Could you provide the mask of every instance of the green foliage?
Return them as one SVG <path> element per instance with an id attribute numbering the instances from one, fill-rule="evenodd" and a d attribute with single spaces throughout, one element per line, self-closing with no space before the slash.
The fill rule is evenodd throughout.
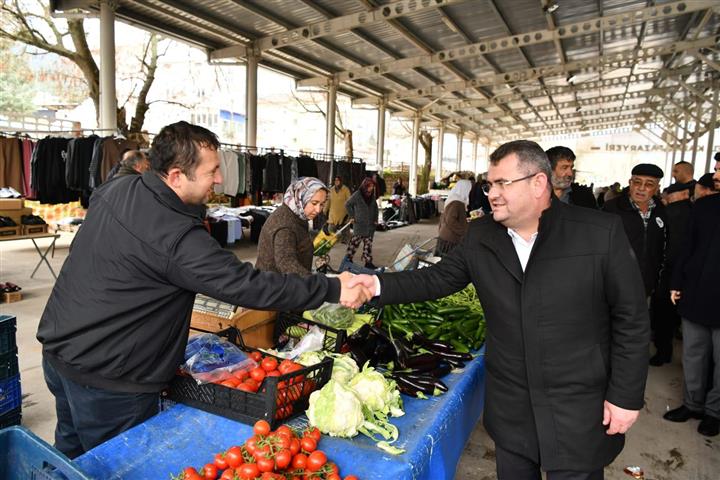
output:
<path id="1" fill-rule="evenodd" d="M 27 114 L 35 110 L 33 102 L 35 94 L 35 84 L 33 80 L 33 74 L 23 56 L 14 51 L 12 43 L 4 40 L 0 40 L 0 75 L 0 112 L 7 114 Z"/>

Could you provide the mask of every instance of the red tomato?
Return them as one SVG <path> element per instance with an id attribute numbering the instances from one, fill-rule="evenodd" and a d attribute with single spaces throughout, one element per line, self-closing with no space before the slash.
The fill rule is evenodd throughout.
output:
<path id="1" fill-rule="evenodd" d="M 273 371 L 268 371 L 266 374 L 267 377 L 278 377 L 282 375 L 282 373 L 278 370 L 271 370 Z"/>
<path id="2" fill-rule="evenodd" d="M 328 461 L 327 465 L 329 469 L 330 473 L 339 474 L 339 468 L 335 463 L 329 462 Z"/>
<path id="3" fill-rule="evenodd" d="M 276 434 L 273 439 L 273 443 L 277 448 L 282 449 L 289 449 L 291 444 L 291 440 L 288 436 L 284 435 L 278 435 Z"/>
<path id="4" fill-rule="evenodd" d="M 270 433 L 271 429 L 270 425 L 267 421 L 263 420 L 258 420 L 254 425 L 253 430 L 255 434 L 255 435 L 259 435 L 266 436 Z"/>
<path id="5" fill-rule="evenodd" d="M 257 368 L 253 368 L 250 372 L 250 378 L 256 381 L 256 382 L 261 383 L 264 379 L 266 375 L 266 371 L 263 368 L 259 367 L 255 367 Z"/>
<path id="6" fill-rule="evenodd" d="M 239 382 L 243 382 L 249 375 L 248 371 L 244 369 L 238 369 L 240 370 L 236 370 L 233 372 L 233 376 L 239 380 Z"/>
<path id="7" fill-rule="evenodd" d="M 315 439 L 309 436 L 304 436 L 301 440 L 301 449 L 306 452 L 310 453 L 315 451 L 317 447 L 317 443 Z"/>
<path id="8" fill-rule="evenodd" d="M 339 474 L 335 473 L 332 473 L 326 476 L 326 480 L 342 480 L 342 479 Z"/>
<path id="9" fill-rule="evenodd" d="M 285 359 L 279 364 L 278 369 L 281 374 L 285 374 L 290 366 L 294 364 L 292 363 L 295 363 L 288 359 Z"/>
<path id="10" fill-rule="evenodd" d="M 288 374 L 304 369 L 301 365 L 293 363 L 293 364 L 288 367 L 286 372 L 284 373 Z M 297 383 L 301 382 L 304 378 L 304 376 L 302 375 L 297 375 L 290 380 L 290 383 Z"/>
<path id="11" fill-rule="evenodd" d="M 239 380 L 234 377 L 231 377 L 221 382 L 220 385 L 231 388 L 236 388 L 239 383 Z"/>
<path id="12" fill-rule="evenodd" d="M 293 455 L 297 455 L 300 451 L 301 447 L 300 440 L 296 438 L 291 438 L 290 450 Z"/>
<path id="13" fill-rule="evenodd" d="M 307 459 L 307 468 L 310 472 L 314 472 L 320 470 L 327 462 L 327 458 L 324 452 L 316 450 L 309 455 Z"/>
<path id="14" fill-rule="evenodd" d="M 227 460 L 226 462 L 224 453 L 219 453 L 214 456 L 214 464 L 218 469 L 223 470 L 227 469 L 228 467 Z"/>
<path id="15" fill-rule="evenodd" d="M 257 442 L 257 438 L 255 437 L 250 437 L 245 443 L 245 448 L 252 456 L 256 450 L 257 446 L 256 447 Z"/>
<path id="16" fill-rule="evenodd" d="M 305 469 L 305 468 L 307 464 L 307 457 L 304 453 L 299 453 L 293 456 L 291 464 L 293 469 Z"/>
<path id="17" fill-rule="evenodd" d="M 231 468 L 227 468 L 229 469 L 224 470 L 220 478 L 220 480 L 235 480 L 236 476 L 235 474 L 235 470 Z"/>
<path id="18" fill-rule="evenodd" d="M 262 446 L 256 445 L 255 450 L 252 454 L 254 458 L 258 461 L 264 458 L 268 458 L 272 455 L 270 455 L 271 448 L 270 450 L 270 445 L 266 444 Z"/>
<path id="19" fill-rule="evenodd" d="M 185 480 L 203 480 L 202 478 L 194 467 L 186 467 L 183 471 L 183 477 L 181 477 Z"/>
<path id="20" fill-rule="evenodd" d="M 304 432 L 304 436 L 308 436 L 312 438 L 317 442 L 319 442 L 321 438 L 321 434 L 320 430 L 316 427 L 312 427 L 312 428 L 308 427 Z"/>
<path id="21" fill-rule="evenodd" d="M 357 476 L 353 475 L 349 475 L 345 477 L 344 476 L 344 480 L 359 480 Z"/>
<path id="22" fill-rule="evenodd" d="M 230 468 L 236 468 L 243 463 L 242 450 L 237 446 L 233 446 L 227 451 L 225 455 L 225 459 L 227 463 Z"/>
<path id="23" fill-rule="evenodd" d="M 237 470 L 236 468 L 236 473 L 241 479 L 246 480 L 251 480 L 259 476 L 260 472 L 257 464 L 251 463 L 243 463 Z"/>
<path id="24" fill-rule="evenodd" d="M 258 351 L 254 351 L 250 353 L 250 358 L 256 362 L 261 362 L 262 358 L 262 354 Z"/>
<path id="25" fill-rule="evenodd" d="M 202 473 L 204 480 L 216 480 L 217 478 L 218 472 L 218 468 L 212 463 L 207 463 L 203 468 Z"/>
<path id="26" fill-rule="evenodd" d="M 262 457 L 257 460 L 257 467 L 260 472 L 272 472 L 275 467 L 275 461 L 270 458 Z"/>
<path id="27" fill-rule="evenodd" d="M 244 382 L 237 385 L 236 389 L 247 392 L 251 393 L 255 393 L 256 392 L 256 388 L 255 388 L 251 385 L 247 383 Z"/>
<path id="28" fill-rule="evenodd" d="M 262 368 L 267 372 L 272 371 L 277 369 L 278 365 L 278 361 L 273 357 L 266 357 L 262 359 L 261 364 Z"/>
<path id="29" fill-rule="evenodd" d="M 275 462 L 278 469 L 286 469 L 290 464 L 292 460 L 292 453 L 287 449 L 282 449 L 275 454 Z"/>
<path id="30" fill-rule="evenodd" d="M 286 436 L 291 439 L 295 438 L 295 434 L 294 432 L 291 428 L 286 425 L 281 425 L 276 429 L 275 433 L 279 436 Z"/>
<path id="31" fill-rule="evenodd" d="M 260 385 L 261 384 L 252 378 L 247 378 L 243 383 L 250 386 L 253 390 L 253 391 L 257 392 L 258 389 Z"/>
<path id="32" fill-rule="evenodd" d="M 308 379 L 304 382 L 303 386 L 303 390 L 302 392 L 303 396 L 307 396 L 315 390 L 316 384 L 314 381 Z"/>

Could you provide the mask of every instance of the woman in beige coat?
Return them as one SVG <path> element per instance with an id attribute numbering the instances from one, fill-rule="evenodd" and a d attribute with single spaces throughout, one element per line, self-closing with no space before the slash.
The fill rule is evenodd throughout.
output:
<path id="1" fill-rule="evenodd" d="M 347 186 L 343 185 L 341 176 L 336 176 L 334 180 L 334 184 L 330 191 L 328 199 L 325 208 L 325 214 L 328 215 L 328 222 L 330 231 L 334 232 L 341 226 L 344 224 L 348 213 L 345 205 L 351 195 L 351 193 Z"/>

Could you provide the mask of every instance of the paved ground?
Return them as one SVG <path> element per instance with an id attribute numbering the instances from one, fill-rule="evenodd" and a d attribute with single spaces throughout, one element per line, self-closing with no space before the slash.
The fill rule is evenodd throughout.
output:
<path id="1" fill-rule="evenodd" d="M 676 361 L 659 369 L 651 366 L 646 393 L 646 406 L 638 422 L 628 436 L 625 450 L 615 462 L 606 469 L 606 479 L 611 480 L 630 479 L 622 471 L 627 465 L 638 465 L 644 469 L 647 479 L 662 480 L 717 480 L 720 476 L 720 436 L 709 440 L 696 432 L 697 420 L 682 424 L 674 424 L 662 420 L 661 416 L 667 409 L 678 406 L 681 398 L 682 376 L 681 365 Z M 48 441 L 52 442 L 55 417 L 52 398 L 43 380 L 40 364 L 40 346 L 35 337 L 38 321 L 53 285 L 53 279 L 46 267 L 42 265 L 34 280 L 28 277 L 39 259 L 30 241 L 0 243 L 0 282 L 10 281 L 23 287 L 23 301 L 11 304 L 0 304 L 0 313 L 17 315 L 18 321 L 18 338 L 23 395 L 23 424 Z M 467 445 L 457 470 L 456 479 L 494 480 L 494 447 L 482 426 L 478 424 Z M 404 243 L 416 243 L 435 236 L 437 229 L 436 223 L 427 222 L 377 234 L 374 245 L 375 261 L 376 265 L 388 265 Z M 63 233 L 51 263 L 58 272 L 67 254 L 73 234 Z M 254 261 L 256 253 L 255 245 L 246 240 L 233 249 L 240 259 Z M 337 245 L 332 252 L 331 264 L 337 266 L 344 252 L 344 245 Z"/>

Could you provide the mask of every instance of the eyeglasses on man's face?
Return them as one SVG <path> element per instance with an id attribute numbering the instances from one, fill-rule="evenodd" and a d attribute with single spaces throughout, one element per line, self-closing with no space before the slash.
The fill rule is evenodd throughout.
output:
<path id="1" fill-rule="evenodd" d="M 640 178 L 634 177 L 630 180 L 631 185 L 637 189 L 647 189 L 649 190 L 657 188 L 659 182 L 652 180 L 644 180 Z"/>
<path id="2" fill-rule="evenodd" d="M 493 187 L 497 188 L 498 190 L 503 191 L 507 187 L 515 183 L 532 178 L 540 172 L 536 172 L 534 173 L 520 178 L 509 180 L 498 180 L 494 182 L 489 182 L 481 186 L 483 192 L 488 196 Z"/>

